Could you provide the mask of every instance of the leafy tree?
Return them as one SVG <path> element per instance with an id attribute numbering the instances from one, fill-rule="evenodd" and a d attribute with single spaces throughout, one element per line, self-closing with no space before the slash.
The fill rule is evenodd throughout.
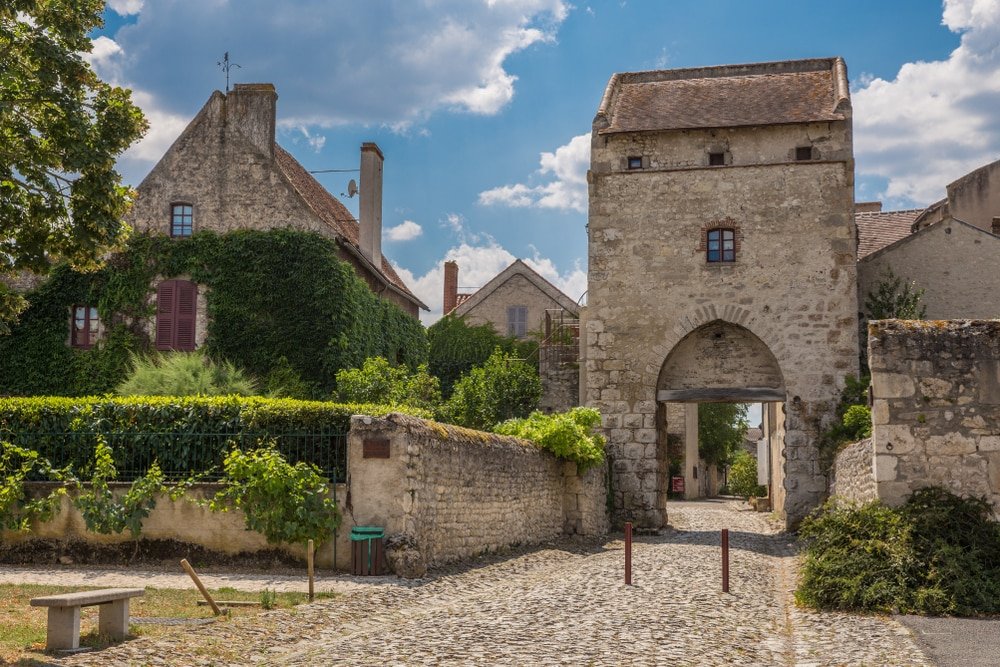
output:
<path id="1" fill-rule="evenodd" d="M 749 408 L 746 404 L 730 403 L 704 403 L 698 405 L 698 423 L 699 457 L 709 465 L 723 466 L 728 463 L 742 442 L 748 427 L 747 417 Z"/>
<path id="2" fill-rule="evenodd" d="M 733 457 L 732 463 L 729 469 L 728 478 L 729 490 L 735 495 L 745 498 L 766 496 L 767 488 L 758 484 L 758 475 L 757 460 L 747 452 L 743 450 L 738 450 Z"/>
<path id="3" fill-rule="evenodd" d="M 461 378 L 455 386 L 452 396 L 440 410 L 441 420 L 462 426 L 484 430 L 490 430 L 504 420 L 527 417 L 537 406 L 542 391 L 537 369 L 497 347 L 482 366 L 475 367 Z"/>
<path id="4" fill-rule="evenodd" d="M 516 338 L 501 336 L 490 324 L 476 325 L 469 325 L 460 317 L 450 315 L 443 318 L 427 329 L 429 348 L 429 372 L 440 380 L 442 392 L 445 397 L 450 397 L 456 383 L 462 375 L 468 372 L 474 367 L 483 365 L 497 347 L 519 359 L 530 359 L 537 350 L 537 341 L 520 341 Z"/>
<path id="5" fill-rule="evenodd" d="M 54 261 L 65 260 L 78 267 L 89 268 L 98 263 L 103 253 L 123 243 L 129 231 L 122 219 L 132 198 L 115 169 L 115 158 L 144 133 L 147 125 L 139 108 L 131 103 L 130 91 L 102 82 L 81 55 L 93 49 L 87 33 L 102 25 L 103 0 L 9 0 L 0 7 L 0 221 L 0 277 L 24 270 L 44 274 Z M 26 306 L 26 301 L 0 281 L 0 333 L 7 333 L 10 324 Z"/>
<path id="6" fill-rule="evenodd" d="M 217 363 L 200 350 L 192 352 L 171 352 L 144 357 L 132 355 L 133 372 L 117 389 L 116 394 L 124 396 L 134 395 L 143 396 L 195 396 L 239 395 L 248 396 L 256 394 L 254 382 L 229 361 Z"/>
<path id="7" fill-rule="evenodd" d="M 347 369 L 338 372 L 336 376 L 338 388 L 336 394 L 339 401 L 353 403 L 400 404 L 431 409 L 438 407 L 442 401 L 438 379 L 430 375 L 425 364 L 419 366 L 416 372 L 412 373 L 404 366 L 392 366 L 384 357 L 373 357 L 366 360 L 361 368 Z"/>
<path id="8" fill-rule="evenodd" d="M 895 275 L 891 268 L 887 267 L 880 276 L 880 281 L 868 294 L 865 301 L 865 306 L 869 319 L 875 320 L 884 319 L 923 319 L 926 314 L 926 306 L 920 303 L 926 290 L 917 287 L 916 282 L 907 280 Z"/>

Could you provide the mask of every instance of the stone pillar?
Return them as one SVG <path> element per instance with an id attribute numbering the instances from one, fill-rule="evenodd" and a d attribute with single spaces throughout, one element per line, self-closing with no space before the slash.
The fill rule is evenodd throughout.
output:
<path id="1" fill-rule="evenodd" d="M 685 403 L 685 455 L 684 470 L 685 486 L 684 499 L 693 499 L 699 497 L 699 481 L 696 477 L 696 471 L 699 462 L 698 443 L 698 403 Z"/>
<path id="2" fill-rule="evenodd" d="M 456 261 L 445 261 L 443 268 L 444 273 L 443 280 L 443 306 L 442 315 L 448 315 L 457 305 L 458 278 L 459 268 Z"/>

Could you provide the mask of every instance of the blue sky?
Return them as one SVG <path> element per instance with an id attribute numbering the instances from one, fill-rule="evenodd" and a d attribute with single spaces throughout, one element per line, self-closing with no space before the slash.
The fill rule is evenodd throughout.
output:
<path id="1" fill-rule="evenodd" d="M 152 123 L 148 136 L 119 162 L 127 181 L 136 186 L 212 92 L 226 84 L 216 63 L 226 50 L 241 67 L 232 71 L 233 82 L 273 82 L 278 90 L 278 141 L 310 169 L 356 168 L 362 141 L 376 141 L 385 152 L 384 252 L 433 311 L 424 321 L 436 319 L 441 303 L 441 262 L 456 258 L 462 286 L 479 287 L 517 257 L 524 258 L 576 300 L 586 288 L 586 175 L 590 124 L 610 75 L 615 72 L 839 55 L 847 60 L 854 99 L 858 200 L 881 199 L 894 208 L 922 206 L 942 196 L 947 182 L 1000 155 L 1000 0 L 846 0 L 832 5 L 798 0 L 609 1 L 571 4 L 559 0 L 375 0 L 368 2 L 310 0 L 110 0 L 105 29 L 96 33 L 92 61 L 103 77 L 130 87 Z M 345 191 L 350 173 L 317 176 L 335 196 Z M 356 215 L 357 202 L 343 198 Z"/>

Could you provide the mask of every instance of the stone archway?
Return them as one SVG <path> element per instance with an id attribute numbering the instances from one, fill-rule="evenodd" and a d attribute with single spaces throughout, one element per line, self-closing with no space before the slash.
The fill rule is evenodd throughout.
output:
<path id="1" fill-rule="evenodd" d="M 676 343 L 663 362 L 656 381 L 657 413 L 657 450 L 660 496 L 665 504 L 670 483 L 669 464 L 671 445 L 676 455 L 678 445 L 682 447 L 684 462 L 678 473 L 684 478 L 685 498 L 698 497 L 698 404 L 712 402 L 765 404 L 763 419 L 770 452 L 767 462 L 767 469 L 778 473 L 779 479 L 772 479 L 769 485 L 774 490 L 781 486 L 781 456 L 783 436 L 783 404 L 787 395 L 781 368 L 774 354 L 764 341 L 743 325 L 716 318 L 696 327 Z"/>

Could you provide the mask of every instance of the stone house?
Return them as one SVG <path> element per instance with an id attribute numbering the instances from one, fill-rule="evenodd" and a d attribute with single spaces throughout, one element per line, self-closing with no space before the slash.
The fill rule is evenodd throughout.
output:
<path id="1" fill-rule="evenodd" d="M 272 84 L 236 84 L 230 93 L 215 92 L 138 187 L 136 200 L 126 219 L 137 232 L 181 238 L 206 229 L 222 233 L 240 229 L 289 228 L 317 233 L 336 241 L 340 256 L 369 286 L 372 291 L 415 317 L 425 305 L 412 293 L 381 252 L 381 210 L 383 155 L 376 143 L 366 143 L 361 146 L 360 221 L 356 221 L 345 206 L 320 185 L 287 151 L 275 142 L 276 92 Z M 147 325 L 156 349 L 191 350 L 205 342 L 207 327 L 205 289 L 182 276 L 155 282 L 150 298 L 155 300 L 157 317 Z M 93 330 L 99 336 L 100 324 L 91 319 L 95 313 L 85 304 L 75 307 L 73 332 Z"/>
<path id="2" fill-rule="evenodd" d="M 670 435 L 684 442 L 686 490 L 696 488 L 697 402 L 766 402 L 763 427 L 770 444 L 771 492 L 775 510 L 793 525 L 824 497 L 827 483 L 817 455 L 816 437 L 830 419 L 848 373 L 858 372 L 857 234 L 854 222 L 854 169 L 850 96 L 844 60 L 831 58 L 612 75 L 593 122 L 589 187 L 589 303 L 583 314 L 583 394 L 586 404 L 601 410 L 609 448 L 615 521 L 629 519 L 644 527 L 657 528 L 666 523 Z"/>
<path id="3" fill-rule="evenodd" d="M 879 282 L 887 269 L 924 289 L 923 300 L 927 319 L 990 319 L 1000 317 L 1000 272 L 976 269 L 995 265 L 1000 256 L 1000 160 L 973 171 L 947 186 L 947 197 L 926 208 L 901 211 L 882 211 L 879 202 L 857 204 L 855 216 L 859 236 L 858 299 L 863 311 L 867 296 Z"/>

